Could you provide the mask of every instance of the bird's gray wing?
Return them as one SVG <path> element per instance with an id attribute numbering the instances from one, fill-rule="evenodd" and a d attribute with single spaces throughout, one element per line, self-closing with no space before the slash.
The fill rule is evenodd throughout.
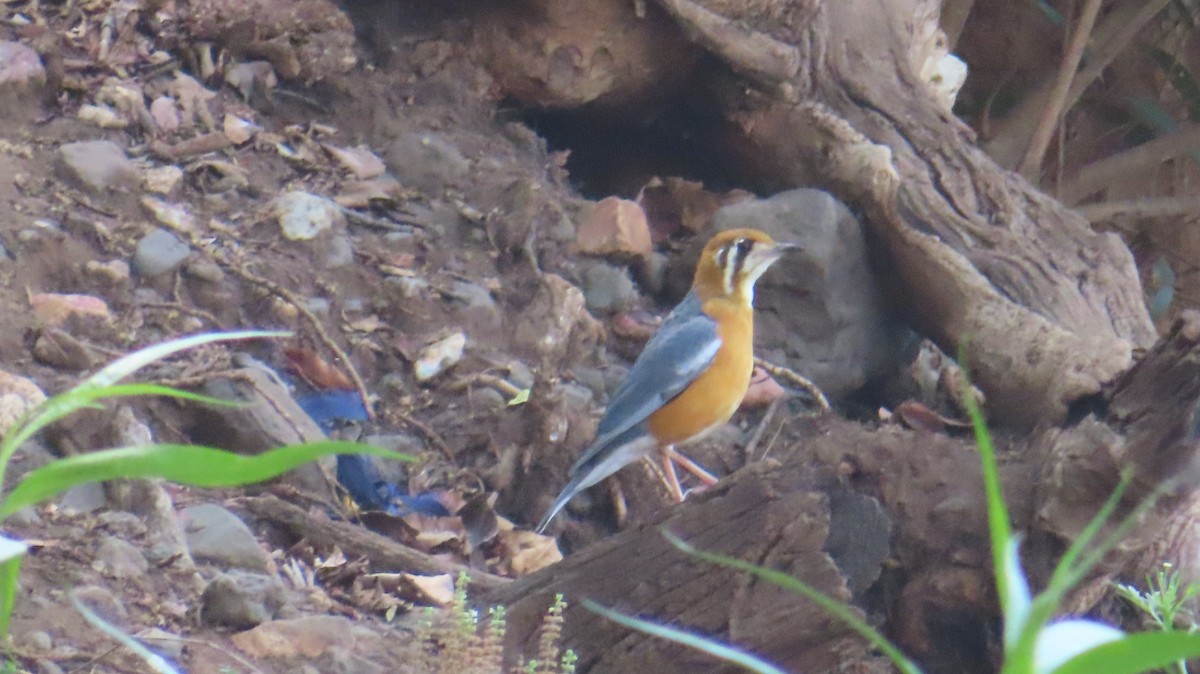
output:
<path id="1" fill-rule="evenodd" d="M 573 475 L 588 465 L 618 439 L 627 440 L 627 433 L 680 393 L 712 363 L 721 344 L 716 323 L 702 312 L 698 298 L 693 291 L 675 308 L 658 331 L 647 344 L 622 383 L 611 397 L 604 416 L 599 424 L 596 437 L 592 445 L 570 470 Z"/>

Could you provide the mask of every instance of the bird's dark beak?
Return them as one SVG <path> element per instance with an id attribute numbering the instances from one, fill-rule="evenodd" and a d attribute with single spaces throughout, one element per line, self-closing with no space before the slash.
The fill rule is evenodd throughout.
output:
<path id="1" fill-rule="evenodd" d="M 796 252 L 802 250 L 802 246 L 800 244 L 788 242 L 776 242 L 773 246 L 771 250 L 773 260 L 776 260 L 789 253 Z"/>

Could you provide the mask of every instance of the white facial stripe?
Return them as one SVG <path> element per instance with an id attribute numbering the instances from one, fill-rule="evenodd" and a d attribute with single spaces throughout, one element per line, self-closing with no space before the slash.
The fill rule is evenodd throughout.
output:
<path id="1" fill-rule="evenodd" d="M 722 249 L 720 260 L 723 273 L 723 287 L 726 294 L 732 294 L 734 290 L 733 279 L 735 264 L 735 253 L 733 249 L 728 246 Z"/>

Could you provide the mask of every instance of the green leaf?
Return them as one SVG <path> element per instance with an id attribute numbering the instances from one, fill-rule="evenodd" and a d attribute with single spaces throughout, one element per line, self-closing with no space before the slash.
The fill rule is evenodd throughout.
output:
<path id="1" fill-rule="evenodd" d="M 0 535 L 0 643 L 3 643 L 8 633 L 9 622 L 15 605 L 21 563 L 28 548 L 23 542 Z"/>
<path id="2" fill-rule="evenodd" d="M 239 331 L 219 333 L 203 333 L 146 347 L 118 359 L 71 389 L 46 401 L 10 430 L 0 445 L 0 484 L 3 484 L 8 462 L 19 447 L 43 428 L 77 410 L 91 405 L 101 398 L 110 397 L 103 393 L 104 389 L 111 389 L 118 381 L 148 364 L 195 346 L 224 341 L 288 336 L 291 333 L 280 331 Z"/>
<path id="3" fill-rule="evenodd" d="M 589 599 L 584 599 L 582 604 L 586 609 L 627 627 L 684 645 L 758 674 L 787 674 L 784 670 L 751 654 L 708 637 L 697 635 L 683 630 L 628 616 L 600 605 Z"/>
<path id="4" fill-rule="evenodd" d="M 508 401 L 508 406 L 517 406 L 528 402 L 531 392 L 531 388 L 524 388 L 514 395 L 512 399 Z"/>
<path id="5" fill-rule="evenodd" d="M 1177 661 L 1200 657 L 1200 633 L 1172 632 L 1145 632 L 1129 635 L 1122 639 L 1101 645 L 1073 658 L 1054 670 L 1054 674 L 1091 674 L 1098 671 L 1107 674 L 1135 674 L 1168 667 Z"/>
<path id="6" fill-rule="evenodd" d="M 696 549 L 665 528 L 662 535 L 677 548 L 693 557 L 722 566 L 748 572 L 760 578 L 801 595 L 815 603 L 828 613 L 841 620 L 873 646 L 889 657 L 899 670 L 907 674 L 920 674 L 920 668 L 894 645 L 842 603 L 824 594 L 805 583 L 783 572 L 761 567 L 741 559 Z"/>
<path id="7" fill-rule="evenodd" d="M 405 460 L 413 460 L 408 456 L 366 445 L 341 441 L 324 441 L 278 448 L 253 456 L 247 456 L 219 449 L 191 445 L 163 444 L 110 449 L 64 458 L 28 473 L 0 505 L 0 521 L 20 508 L 41 502 L 76 485 L 119 478 L 162 478 L 183 484 L 204 487 L 227 487 L 259 482 L 272 478 L 311 460 L 330 454 L 370 454 Z"/>

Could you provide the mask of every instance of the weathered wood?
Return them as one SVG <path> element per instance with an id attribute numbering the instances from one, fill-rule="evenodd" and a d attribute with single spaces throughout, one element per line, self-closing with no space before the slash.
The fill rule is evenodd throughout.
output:
<path id="1" fill-rule="evenodd" d="M 468 571 L 471 587 L 476 590 L 490 590 L 509 584 L 507 579 L 482 571 L 470 569 L 460 564 L 450 562 L 405 546 L 363 527 L 349 522 L 332 520 L 318 512 L 311 512 L 273 496 L 258 496 L 239 499 L 237 504 L 253 515 L 283 527 L 299 537 L 306 538 L 315 543 L 339 547 L 348 557 L 365 557 L 371 562 L 373 571 L 401 571 L 425 574 L 457 574 L 461 571 Z"/>

